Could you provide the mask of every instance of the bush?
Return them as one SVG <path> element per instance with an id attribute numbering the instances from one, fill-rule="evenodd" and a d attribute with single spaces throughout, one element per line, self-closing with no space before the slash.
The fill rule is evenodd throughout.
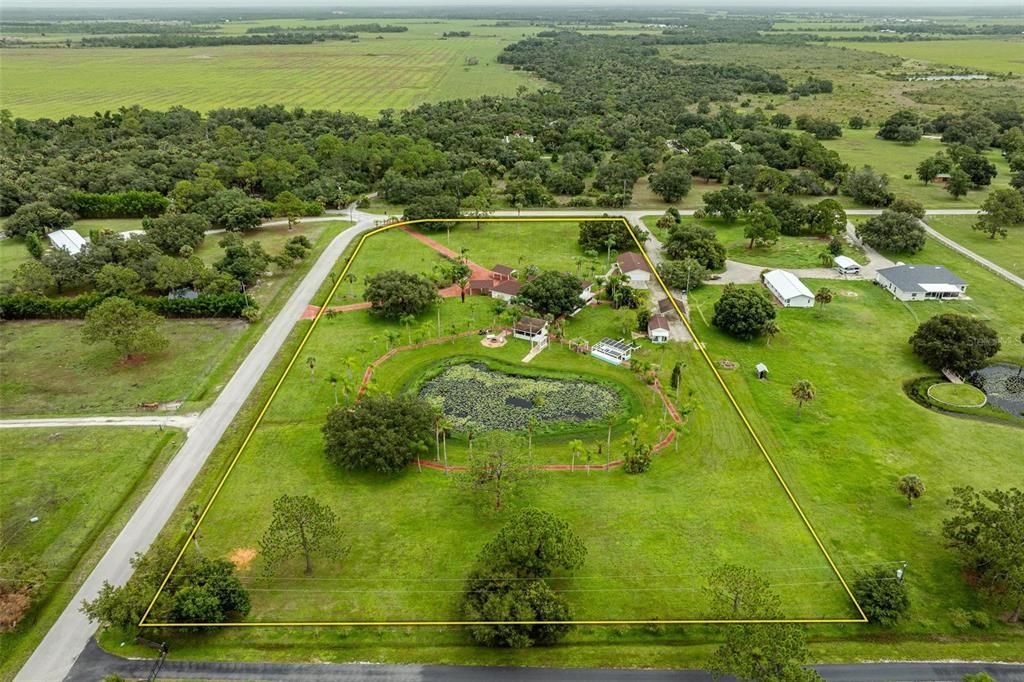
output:
<path id="1" fill-rule="evenodd" d="M 372 303 L 372 312 L 388 319 L 398 319 L 407 315 L 418 315 L 427 309 L 438 297 L 434 284 L 425 276 L 398 270 L 387 270 L 366 277 L 365 298 Z"/>
<path id="2" fill-rule="evenodd" d="M 745 340 L 753 339 L 762 333 L 766 323 L 776 317 L 775 308 L 760 289 L 739 288 L 732 284 L 726 285 L 720 298 L 715 304 L 712 324 L 734 337 Z"/>
<path id="3" fill-rule="evenodd" d="M 543 579 L 521 579 L 509 574 L 492 574 L 479 570 L 468 576 L 461 610 L 466 621 L 563 621 L 572 619 L 571 611 L 565 601 L 549 587 Z M 554 623 L 541 623 L 528 625 L 509 624 L 501 625 L 470 625 L 470 634 L 474 641 L 485 646 L 519 648 L 554 644 L 570 630 L 570 625 Z"/>
<path id="4" fill-rule="evenodd" d="M 201 294 L 193 299 L 138 296 L 129 297 L 134 303 L 162 316 L 176 318 L 230 318 L 247 317 L 242 313 L 247 308 L 256 308 L 256 303 L 242 293 L 232 292 L 220 294 Z M 39 295 L 23 293 L 0 295 L 0 320 L 45 319 L 69 319 L 84 318 L 87 312 L 104 301 L 108 297 L 96 291 L 69 298 L 51 298 Z"/>
<path id="5" fill-rule="evenodd" d="M 145 191 L 127 191 L 108 193 L 73 192 L 70 197 L 71 210 L 81 218 L 131 218 L 156 217 L 165 212 L 169 205 L 169 200 L 159 192 Z"/>
<path id="6" fill-rule="evenodd" d="M 868 571 L 858 574 L 853 584 L 853 589 L 864 612 L 872 622 L 885 626 L 895 625 L 911 606 L 905 583 L 897 578 L 892 566 L 878 566 Z"/>
<path id="7" fill-rule="evenodd" d="M 393 473 L 401 470 L 412 461 L 425 453 L 434 439 L 433 412 L 424 400 L 412 397 L 364 396 L 353 409 L 348 406 L 336 406 L 332 408 L 322 429 L 325 439 L 325 449 L 328 459 L 336 465 L 345 469 L 369 470 L 384 473 Z"/>
<path id="8" fill-rule="evenodd" d="M 633 474 L 645 473 L 650 467 L 652 463 L 652 446 L 641 443 L 638 443 L 625 453 L 623 461 L 623 468 L 626 473 Z"/>
<path id="9" fill-rule="evenodd" d="M 42 201 L 36 201 L 19 207 L 3 226 L 4 232 L 10 237 L 26 236 L 30 234 L 44 235 L 52 231 L 70 227 L 73 223 L 73 218 L 71 214 Z"/>

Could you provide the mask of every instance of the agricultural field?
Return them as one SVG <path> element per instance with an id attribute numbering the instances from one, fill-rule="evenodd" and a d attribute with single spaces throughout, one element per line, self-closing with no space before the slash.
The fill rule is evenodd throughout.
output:
<path id="1" fill-rule="evenodd" d="M 498 27 L 464 20 L 442 22 L 402 20 L 411 29 L 406 33 L 364 34 L 359 41 L 332 41 L 309 45 L 225 46 L 165 49 L 77 48 L 71 60 L 65 47 L 3 48 L 4 67 L 0 85 L 4 93 L 4 104 L 15 116 L 59 118 L 71 114 L 88 114 L 134 104 L 160 109 L 178 106 L 205 111 L 215 108 L 281 104 L 286 106 L 338 110 L 371 116 L 383 109 L 404 109 L 420 104 L 489 94 L 512 95 L 521 87 L 535 89 L 540 83 L 523 72 L 515 72 L 494 60 L 503 47 L 538 29 L 519 27 Z M 277 20 L 262 22 L 235 22 L 227 32 L 245 33 L 245 29 L 263 24 L 342 24 L 346 21 Z M 470 37 L 442 39 L 442 32 L 469 30 Z M 468 66 L 471 57 L 479 62 Z"/>
<path id="2" fill-rule="evenodd" d="M 985 157 L 996 165 L 997 175 L 989 186 L 979 190 L 973 190 L 959 200 L 954 199 L 941 184 L 933 183 L 925 184 L 916 178 L 916 168 L 920 161 L 946 149 L 946 145 L 935 139 L 923 138 L 912 146 L 875 138 L 876 128 L 859 130 L 843 129 L 843 137 L 822 142 L 826 147 L 839 153 L 843 161 L 855 169 L 868 164 L 877 171 L 886 173 L 889 177 L 889 189 L 898 197 L 914 198 L 928 208 L 977 208 L 991 190 L 1008 187 L 1011 173 L 1005 160 L 996 149 L 985 150 Z M 849 197 L 839 196 L 839 200 L 850 207 L 855 205 Z"/>
<path id="3" fill-rule="evenodd" d="M 0 448 L 0 487 L 5 491 L 0 501 L 0 559 L 7 577 L 18 557 L 31 558 L 36 568 L 45 571 L 45 582 L 33 596 L 33 605 L 16 631 L 0 634 L 0 678 L 11 678 L 22 660 L 27 657 L 113 539 L 183 440 L 181 431 L 150 428 L 104 427 L 100 428 L 12 429 L 3 431 L 4 448 Z"/>
<path id="4" fill-rule="evenodd" d="M 933 215 L 927 217 L 927 224 L 945 236 L 998 265 L 1020 276 L 1024 276 L 1024 229 L 1009 227 L 1007 238 L 997 237 L 993 240 L 985 233 L 972 229 L 978 218 L 971 216 L 955 216 Z"/>
<path id="5" fill-rule="evenodd" d="M 1021 37 L 1003 38 L 989 38 L 946 40 L 927 40 L 897 43 L 853 43 L 837 41 L 831 44 L 853 50 L 885 54 L 916 61 L 929 63 L 934 66 L 954 66 L 1001 74 L 1021 75 L 1024 70 L 1024 59 L 1020 56 L 1024 47 Z"/>

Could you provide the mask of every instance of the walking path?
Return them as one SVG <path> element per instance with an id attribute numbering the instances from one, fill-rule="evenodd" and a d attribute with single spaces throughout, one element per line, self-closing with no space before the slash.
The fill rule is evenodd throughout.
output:
<path id="1" fill-rule="evenodd" d="M 105 581 L 119 586 L 132 574 L 131 557 L 138 552 L 144 552 L 163 527 L 211 453 L 294 328 L 295 322 L 354 238 L 376 226 L 379 216 L 357 213 L 358 222 L 334 238 L 324 250 L 210 407 L 202 413 L 190 430 L 184 444 L 87 578 L 16 677 L 17 682 L 59 681 L 66 676 L 97 628 L 80 611 L 81 601 L 94 599 Z"/>
<path id="2" fill-rule="evenodd" d="M 0 429 L 23 428 L 59 428 L 66 427 L 127 426 L 132 427 L 155 426 L 189 430 L 197 423 L 201 416 L 198 412 L 193 414 L 164 416 L 104 416 L 49 418 L 17 419 L 6 419 L 0 420 Z"/>

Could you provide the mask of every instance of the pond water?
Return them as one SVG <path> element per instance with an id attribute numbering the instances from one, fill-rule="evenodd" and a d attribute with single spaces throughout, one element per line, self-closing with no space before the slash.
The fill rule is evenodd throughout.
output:
<path id="1" fill-rule="evenodd" d="M 524 376 L 497 371 L 479 363 L 464 363 L 448 367 L 424 385 L 420 392 L 421 397 L 440 406 L 443 413 L 455 423 L 455 429 L 463 431 L 470 427 L 479 430 L 526 431 L 531 416 L 542 424 L 594 422 L 620 410 L 622 400 L 615 390 L 602 384 L 573 378 L 562 379 Z"/>
<path id="2" fill-rule="evenodd" d="M 918 76 L 908 77 L 907 81 L 961 81 L 988 80 L 992 77 L 984 74 L 955 74 L 953 75 L 938 75 Z"/>
<path id="3" fill-rule="evenodd" d="M 986 393 L 989 403 L 1015 416 L 1024 416 L 1024 373 L 1019 366 L 1004 364 L 994 364 L 981 369 L 971 375 L 970 382 Z"/>

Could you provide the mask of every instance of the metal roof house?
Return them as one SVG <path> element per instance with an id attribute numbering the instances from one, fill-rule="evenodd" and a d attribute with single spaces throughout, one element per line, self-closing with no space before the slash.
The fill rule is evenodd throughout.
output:
<path id="1" fill-rule="evenodd" d="M 501 281 L 494 285 L 490 292 L 491 297 L 497 299 L 509 302 L 518 294 L 522 287 L 522 283 L 514 279 Z"/>
<path id="2" fill-rule="evenodd" d="M 764 275 L 764 282 L 766 286 L 784 307 L 797 307 L 806 308 L 813 307 L 815 303 L 814 294 L 804 285 L 800 279 L 790 272 L 782 270 L 772 270 Z"/>
<path id="3" fill-rule="evenodd" d="M 947 300 L 960 298 L 967 286 L 966 282 L 943 266 L 916 264 L 918 265 L 898 264 L 892 267 L 877 270 L 875 281 L 897 299 L 903 301 L 936 300 Z"/>
<path id="4" fill-rule="evenodd" d="M 62 249 L 73 256 L 81 252 L 83 248 L 87 245 L 87 240 L 75 230 L 65 229 L 61 229 L 52 232 L 46 235 L 54 248 Z"/>
<path id="5" fill-rule="evenodd" d="M 636 287 L 644 287 L 651 279 L 651 268 L 643 257 L 639 254 L 635 252 L 624 252 L 617 257 L 616 262 L 616 266 L 619 272 L 629 278 L 629 285 Z"/>
<path id="6" fill-rule="evenodd" d="M 845 255 L 838 255 L 833 258 L 836 271 L 844 275 L 855 275 L 860 273 L 861 267 L 857 262 Z"/>

